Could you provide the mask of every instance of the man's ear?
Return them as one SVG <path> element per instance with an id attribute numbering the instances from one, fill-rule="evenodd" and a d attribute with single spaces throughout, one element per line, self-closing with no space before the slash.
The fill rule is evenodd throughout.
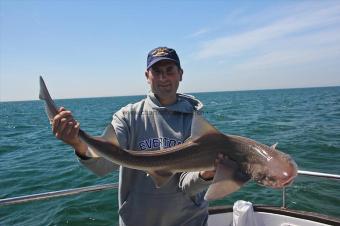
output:
<path id="1" fill-rule="evenodd" d="M 180 69 L 180 81 L 182 81 L 183 73 L 184 73 L 183 69 Z"/>
<path id="2" fill-rule="evenodd" d="M 145 76 L 147 80 L 147 83 L 150 84 L 149 79 L 148 70 L 145 71 Z"/>

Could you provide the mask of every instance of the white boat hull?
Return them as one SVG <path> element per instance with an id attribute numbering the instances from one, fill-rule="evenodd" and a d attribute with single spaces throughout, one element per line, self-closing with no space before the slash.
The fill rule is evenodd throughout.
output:
<path id="1" fill-rule="evenodd" d="M 258 226 L 319 226 L 340 225 L 340 219 L 332 217 L 314 213 L 299 211 L 288 209 L 283 209 L 278 207 L 258 206 L 254 206 L 254 216 L 258 222 Z M 208 226 L 233 226 L 233 210 L 231 206 L 227 206 L 225 207 L 213 207 L 210 209 L 208 221 Z"/>

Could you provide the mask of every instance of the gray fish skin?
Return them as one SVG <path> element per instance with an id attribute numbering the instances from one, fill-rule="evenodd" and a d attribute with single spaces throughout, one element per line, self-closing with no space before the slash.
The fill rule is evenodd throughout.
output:
<path id="1" fill-rule="evenodd" d="M 229 135 L 222 134 L 199 115 L 194 113 L 192 125 L 192 136 L 184 143 L 170 148 L 154 151 L 141 151 L 125 150 L 120 147 L 115 135 L 113 127 L 109 124 L 103 137 L 93 137 L 80 130 L 79 136 L 89 147 L 90 152 L 87 155 L 94 157 L 103 157 L 118 165 L 147 172 L 152 178 L 158 187 L 163 185 L 170 179 L 173 174 L 183 172 L 192 172 L 210 170 L 215 169 L 215 160 L 218 154 L 222 153 L 238 164 L 239 171 L 233 173 L 232 177 L 222 175 L 230 173 L 230 168 L 223 172 L 222 168 L 217 167 L 214 180 L 208 191 L 208 200 L 220 198 L 237 190 L 250 178 L 258 183 L 268 187 L 279 188 L 289 185 L 297 174 L 297 166 L 293 159 L 288 155 L 277 150 L 275 146 L 271 147 L 241 136 Z M 42 77 L 40 77 L 40 91 L 39 98 L 45 101 L 46 107 L 46 111 L 50 120 L 57 114 L 57 108 L 50 96 Z M 229 188 L 221 188 L 222 184 L 224 186 Z M 213 192 L 209 192 L 210 188 Z"/>
<path id="2" fill-rule="evenodd" d="M 173 173 L 184 172 L 191 172 L 209 170 L 213 170 L 215 160 L 218 154 L 222 153 L 238 163 L 241 171 L 244 175 L 249 177 L 258 183 L 268 187 L 277 188 L 281 188 L 291 183 L 293 179 L 297 174 L 297 166 L 290 156 L 270 147 L 247 138 L 238 136 L 213 133 L 205 135 L 196 139 L 187 141 L 183 144 L 177 145 L 173 147 L 157 151 L 139 151 L 123 150 L 117 145 L 99 138 L 92 137 L 84 133 L 82 138 L 90 147 L 94 147 L 100 155 L 115 163 L 126 167 L 149 172 L 169 172 Z"/>

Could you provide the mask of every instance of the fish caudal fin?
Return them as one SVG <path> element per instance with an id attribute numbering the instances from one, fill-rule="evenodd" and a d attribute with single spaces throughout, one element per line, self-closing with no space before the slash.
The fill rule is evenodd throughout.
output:
<path id="1" fill-rule="evenodd" d="M 39 99 L 45 101 L 45 109 L 48 117 L 50 121 L 51 122 L 58 111 L 56 106 L 49 93 L 45 83 L 42 77 L 40 75 L 40 84 Z"/>
<path id="2" fill-rule="evenodd" d="M 209 187 L 205 195 L 204 199 L 208 201 L 210 201 L 222 198 L 240 189 L 250 178 L 246 176 L 241 174 L 241 173 L 235 165 L 234 166 L 229 164 L 230 163 L 220 163 L 216 168 L 216 172 L 212 183 Z"/>
<path id="3" fill-rule="evenodd" d="M 162 171 L 158 170 L 160 171 L 149 171 L 147 172 L 151 177 L 153 180 L 157 188 L 162 187 L 164 185 L 171 179 L 174 174 L 175 173 L 173 173 L 169 171 Z"/>

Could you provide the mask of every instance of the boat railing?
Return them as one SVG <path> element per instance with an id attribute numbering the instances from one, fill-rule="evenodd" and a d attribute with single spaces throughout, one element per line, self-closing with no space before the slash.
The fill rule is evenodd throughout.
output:
<path id="1" fill-rule="evenodd" d="M 334 174 L 325 173 L 309 171 L 298 170 L 298 175 L 301 175 L 314 177 L 318 177 L 330 179 L 335 179 L 340 180 L 340 175 Z M 286 187 L 283 187 L 282 190 L 282 208 L 286 208 Z"/>
<path id="2" fill-rule="evenodd" d="M 48 199 L 66 196 L 75 195 L 87 192 L 95 192 L 118 188 L 118 183 L 107 183 L 109 184 L 104 184 L 84 187 L 69 189 L 54 191 L 29 195 L 15 197 L 9 198 L 0 199 L 0 206 L 19 204 L 28 202 Z M 317 177 L 340 180 L 340 175 L 308 171 L 299 170 L 298 175 Z M 286 208 L 286 190 L 284 187 L 282 190 L 282 208 Z"/>

